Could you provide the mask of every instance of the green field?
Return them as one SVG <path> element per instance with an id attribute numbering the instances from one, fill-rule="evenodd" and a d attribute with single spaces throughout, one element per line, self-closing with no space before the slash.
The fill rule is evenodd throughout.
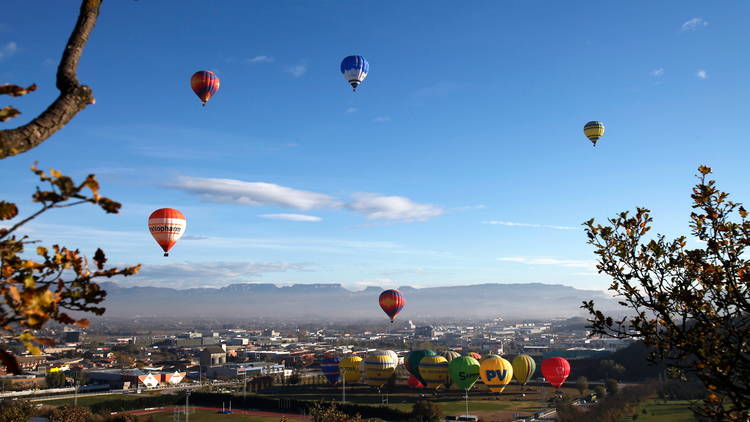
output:
<path id="1" fill-rule="evenodd" d="M 502 411 L 509 411 L 523 413 L 531 413 L 549 407 L 546 400 L 553 396 L 555 392 L 553 388 L 545 386 L 535 386 L 522 397 L 520 387 L 514 385 L 509 387 L 499 396 L 491 393 L 482 387 L 471 392 L 469 399 L 469 410 L 485 412 Z M 466 411 L 463 391 L 454 390 L 442 391 L 435 395 L 428 391 L 409 390 L 400 388 L 397 392 L 388 395 L 388 401 L 387 406 L 409 412 L 416 401 L 423 399 L 434 401 L 439 404 L 445 414 L 450 415 L 462 414 Z M 309 400 L 341 401 L 341 389 L 337 387 L 325 386 L 296 386 L 278 390 L 269 395 L 279 398 L 289 398 Z M 346 400 L 350 403 L 380 405 L 382 396 L 372 388 L 361 386 L 347 387 Z M 570 388 L 565 388 L 562 390 L 574 398 L 580 395 L 577 390 Z"/>
<path id="2" fill-rule="evenodd" d="M 122 400 L 134 400 L 154 393 L 144 393 L 142 394 L 111 394 L 101 395 L 82 397 L 78 397 L 77 402 L 79 405 L 88 406 L 104 401 L 115 399 Z M 57 399 L 51 398 L 45 400 L 36 402 L 36 403 L 45 405 L 58 406 L 74 403 L 74 398 L 67 398 Z"/>
<path id="3" fill-rule="evenodd" d="M 199 410 L 189 415 L 190 422 L 218 422 L 222 421 L 233 422 L 279 422 L 280 416 L 256 416 L 233 414 L 225 415 L 210 411 Z M 173 422 L 173 414 L 169 412 L 163 412 L 165 413 L 152 414 L 154 420 L 158 422 Z M 139 417 L 139 420 L 144 420 L 149 417 L 144 415 Z M 184 415 L 181 415 L 179 420 L 184 421 Z M 289 418 L 290 422 L 298 420 Z"/>
<path id="4" fill-rule="evenodd" d="M 656 400 L 650 400 L 640 407 L 639 412 L 638 422 L 693 422 L 697 421 L 689 407 L 690 401 L 670 401 L 666 403 Z M 632 417 L 628 416 L 624 421 L 631 421 Z M 642 413 L 642 409 L 646 409 L 647 414 Z"/>

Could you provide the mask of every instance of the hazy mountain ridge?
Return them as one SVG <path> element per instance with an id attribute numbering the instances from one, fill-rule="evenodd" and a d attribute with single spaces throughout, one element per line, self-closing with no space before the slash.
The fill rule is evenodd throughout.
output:
<path id="1" fill-rule="evenodd" d="M 289 286 L 278 286 L 268 283 L 256 284 L 252 283 L 234 284 L 219 288 L 196 288 L 181 290 L 162 287 L 122 287 L 114 283 L 101 283 L 108 295 L 104 305 L 107 309 L 106 317 L 136 316 L 151 317 L 269 318 L 282 319 L 316 318 L 324 320 L 363 319 L 385 318 L 378 304 L 378 293 L 384 289 L 371 286 L 361 291 L 351 291 L 338 284 L 296 284 Z M 546 318 L 582 316 L 581 301 L 594 299 L 601 308 L 612 309 L 617 303 L 600 291 L 581 290 L 568 286 L 537 283 L 519 284 L 485 284 L 421 288 L 403 287 L 407 303 L 399 318 L 422 320 L 432 318 L 466 317 L 471 318 Z"/>

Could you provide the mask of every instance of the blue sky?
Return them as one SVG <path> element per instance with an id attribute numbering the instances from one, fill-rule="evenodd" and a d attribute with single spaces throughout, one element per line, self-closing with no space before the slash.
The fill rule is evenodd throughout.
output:
<path id="1" fill-rule="evenodd" d="M 236 282 L 337 282 L 355 290 L 367 286 L 426 286 L 498 282 L 546 282 L 604 291 L 608 281 L 593 271 L 593 255 L 579 224 L 592 217 L 603 219 L 619 211 L 645 205 L 654 211 L 657 231 L 674 236 L 687 230 L 690 190 L 698 164 L 712 165 L 720 184 L 739 201 L 750 197 L 746 181 L 748 61 L 744 40 L 750 39 L 747 2 L 628 2 L 478 1 L 459 7 L 457 2 L 233 1 L 210 7 L 195 1 L 166 2 L 142 1 L 106 1 L 79 68 L 79 80 L 93 88 L 97 102 L 40 147 L 0 163 L 3 199 L 18 201 L 26 215 L 35 209 L 28 199 L 36 183 L 27 168 L 35 161 L 80 178 L 93 171 L 101 179 L 104 194 L 125 204 L 121 215 L 107 215 L 90 206 L 60 210 L 36 220 L 28 233 L 49 243 L 60 242 L 90 252 L 103 246 L 113 263 L 144 263 L 142 275 L 120 281 L 123 285 L 218 286 Z M 25 113 L 3 127 L 14 127 L 40 113 L 57 95 L 53 80 L 58 59 L 77 16 L 77 2 L 9 0 L 0 19 L 0 83 L 39 84 L 39 91 L 19 99 L 2 98 Z M 161 206 L 178 208 L 189 218 L 186 236 L 166 259 L 145 228 L 148 214 Z M 203 108 L 188 86 L 191 73 L 202 69 L 218 72 L 222 90 Z M 342 57 L 363 54 L 370 61 L 370 74 L 355 94 L 337 70 Z M 608 131 L 595 149 L 583 136 L 582 127 L 588 120 L 603 120 Z"/>

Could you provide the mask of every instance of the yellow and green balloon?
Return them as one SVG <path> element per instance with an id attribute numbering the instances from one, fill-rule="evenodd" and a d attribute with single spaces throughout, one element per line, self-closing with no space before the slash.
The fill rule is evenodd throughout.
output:
<path id="1" fill-rule="evenodd" d="M 513 375 L 520 385 L 525 385 L 532 377 L 535 371 L 536 367 L 535 360 L 526 354 L 522 354 L 515 357 L 512 361 Z"/>
<path id="2" fill-rule="evenodd" d="M 453 359 L 448 365 L 450 375 L 451 379 L 455 385 L 462 389 L 467 390 L 471 389 L 478 379 L 481 365 L 477 360 L 469 356 L 464 356 Z"/>

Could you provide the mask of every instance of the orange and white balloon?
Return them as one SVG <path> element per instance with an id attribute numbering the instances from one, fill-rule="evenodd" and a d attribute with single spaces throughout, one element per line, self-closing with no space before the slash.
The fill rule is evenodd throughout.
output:
<path id="1" fill-rule="evenodd" d="M 149 230 L 156 241 L 164 251 L 164 257 L 169 256 L 168 252 L 174 246 L 184 233 L 186 228 L 186 220 L 184 215 L 178 210 L 170 208 L 163 208 L 155 211 L 149 216 L 148 223 Z"/>

